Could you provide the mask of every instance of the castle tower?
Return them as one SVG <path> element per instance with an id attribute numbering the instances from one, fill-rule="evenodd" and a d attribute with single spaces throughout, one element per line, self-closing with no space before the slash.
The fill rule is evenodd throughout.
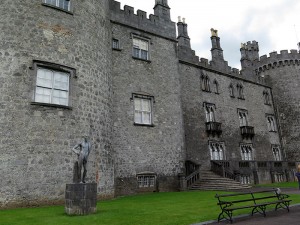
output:
<path id="1" fill-rule="evenodd" d="M 187 24 L 185 23 L 185 19 L 184 17 L 181 21 L 181 17 L 178 17 L 177 29 L 178 33 L 178 37 L 177 38 L 179 47 L 180 46 L 184 46 L 188 48 L 191 48 L 190 41 L 190 39 L 188 35 Z"/>
<path id="2" fill-rule="evenodd" d="M 97 182 L 98 194 L 107 197 L 114 195 L 114 178 L 113 157 L 111 147 L 111 80 L 110 76 L 111 50 L 110 42 L 111 38 L 109 28 L 109 12 L 107 0 L 91 1 L 67 1 L 63 6 L 41 1 L 23 0 L 21 4 L 15 1 L 1 2 L 0 12 L 2 20 L 0 26 L 0 55 L 1 105 L 0 119 L 1 123 L 1 158 L 0 207 L 12 202 L 16 204 L 43 203 L 64 199 L 65 184 L 72 181 L 72 170 L 76 157 L 71 151 L 72 147 L 80 141 L 83 135 L 88 135 L 92 144 L 92 148 L 88 164 L 87 182 Z"/>
<path id="3" fill-rule="evenodd" d="M 154 12 L 154 16 L 155 15 L 163 19 L 167 20 L 171 20 L 170 15 L 170 7 L 168 5 L 168 0 L 155 0 Z"/>
<path id="4" fill-rule="evenodd" d="M 211 51 L 212 57 L 212 61 L 224 61 L 223 52 L 223 50 L 220 45 L 220 38 L 218 36 L 218 31 L 212 28 L 211 29 L 211 40 L 212 46 Z"/>
<path id="5" fill-rule="evenodd" d="M 251 73 L 252 70 L 253 72 L 253 65 L 255 65 L 259 60 L 259 47 L 258 42 L 254 41 L 250 42 L 250 41 L 245 44 L 243 43 L 242 42 L 240 50 L 241 54 L 241 64 L 242 70 L 244 74 L 247 73 L 247 74 Z"/>

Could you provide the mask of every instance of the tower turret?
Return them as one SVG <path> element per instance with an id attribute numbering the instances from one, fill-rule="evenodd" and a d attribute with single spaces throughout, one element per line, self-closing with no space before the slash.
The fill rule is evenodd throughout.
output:
<path id="1" fill-rule="evenodd" d="M 185 19 L 184 17 L 181 21 L 181 17 L 178 17 L 177 30 L 178 28 L 178 36 L 177 38 L 179 46 L 184 46 L 189 48 L 191 47 L 190 43 L 190 39 L 188 35 L 187 26 L 186 22 L 185 24 Z"/>
<path id="2" fill-rule="evenodd" d="M 255 63 L 259 61 L 259 47 L 258 42 L 254 41 L 250 42 L 249 40 L 247 43 L 242 43 L 241 46 L 240 50 L 241 54 L 241 64 L 242 70 L 244 70 L 248 68 L 251 68 Z"/>
<path id="3" fill-rule="evenodd" d="M 212 28 L 211 29 L 211 40 L 212 46 L 211 51 L 212 57 L 212 61 L 224 61 L 223 52 L 223 51 L 220 45 L 220 38 L 218 36 L 218 31 Z"/>
<path id="4" fill-rule="evenodd" d="M 168 5 L 168 0 L 155 0 L 154 12 L 154 16 L 155 15 L 166 20 L 171 20 L 170 15 L 170 7 Z"/>

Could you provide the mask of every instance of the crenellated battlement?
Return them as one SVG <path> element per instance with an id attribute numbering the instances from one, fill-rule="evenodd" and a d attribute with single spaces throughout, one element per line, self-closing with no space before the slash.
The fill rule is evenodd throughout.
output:
<path id="1" fill-rule="evenodd" d="M 287 50 L 281 50 L 279 55 L 276 51 L 269 53 L 269 57 L 266 55 L 261 56 L 259 61 L 257 67 L 256 71 L 259 73 L 264 71 L 267 70 L 272 69 L 283 66 L 298 65 L 300 65 L 300 52 L 299 52 L 296 50 L 290 50 L 290 52 Z"/>
<path id="2" fill-rule="evenodd" d="M 146 12 L 138 9 L 136 15 L 134 12 L 134 8 L 125 4 L 124 9 L 121 9 L 121 3 L 116 1 L 112 0 L 110 2 L 110 18 L 112 22 L 118 23 L 132 27 L 136 29 L 155 34 L 170 39 L 176 40 L 176 30 L 175 23 L 173 22 L 167 17 L 165 15 L 161 15 L 159 8 L 164 7 L 169 11 L 169 7 L 162 4 L 156 4 L 154 8 L 155 10 L 155 14 L 150 14 L 148 19 Z"/>

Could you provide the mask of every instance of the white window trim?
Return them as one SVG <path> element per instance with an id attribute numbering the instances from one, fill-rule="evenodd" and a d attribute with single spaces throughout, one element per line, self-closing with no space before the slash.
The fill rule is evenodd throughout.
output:
<path id="1" fill-rule="evenodd" d="M 131 98 L 133 102 L 133 113 L 134 125 L 149 126 L 154 126 L 153 123 L 153 109 L 154 97 L 150 95 L 135 93 L 133 93 Z M 136 109 L 135 100 L 135 99 L 148 100 L 150 103 L 150 111 L 143 111 L 143 108 L 142 110 Z M 150 121 L 149 123 L 145 123 L 143 119 L 143 115 L 146 113 L 150 113 Z M 142 113 L 142 121 L 140 122 L 136 122 L 136 118 L 135 115 L 137 111 Z"/>
<path id="2" fill-rule="evenodd" d="M 73 7 L 72 0 L 64 0 L 62 1 L 67 1 L 69 2 L 68 7 L 68 9 L 63 8 L 59 6 L 59 2 L 62 0 L 54 0 L 56 1 L 55 4 L 47 3 L 47 0 L 42 0 L 43 4 L 43 5 L 51 7 L 57 9 L 61 10 L 68 13 L 73 14 L 72 11 L 73 11 Z"/>
<path id="3" fill-rule="evenodd" d="M 150 39 L 146 38 L 136 35 L 132 35 L 132 56 L 134 59 L 138 59 L 146 61 L 150 61 Z M 147 55 L 146 59 L 142 57 L 142 50 L 146 51 L 144 50 L 146 49 L 142 49 L 141 46 L 142 45 L 136 46 L 139 48 L 135 48 L 134 41 L 134 40 L 141 41 L 141 42 L 145 42 L 147 45 Z M 135 56 L 134 48 L 135 49 L 139 49 L 139 55 L 137 56 Z"/>
<path id="4" fill-rule="evenodd" d="M 141 173 L 136 175 L 138 186 L 140 188 L 156 188 L 156 183 L 157 175 L 155 173 L 151 172 L 143 172 L 145 173 Z"/>

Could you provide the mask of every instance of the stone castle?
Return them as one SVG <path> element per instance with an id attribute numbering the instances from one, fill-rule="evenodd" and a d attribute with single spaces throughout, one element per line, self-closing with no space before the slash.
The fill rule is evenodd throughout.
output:
<path id="1" fill-rule="evenodd" d="M 167 0 L 155 0 L 154 15 L 147 16 L 146 12 L 127 6 L 120 8 L 120 3 L 113 0 L 34 0 L 12 1 L 3 0 L 0 4 L 0 92 L 1 145 L 0 168 L 1 172 L 0 195 L 0 207 L 61 202 L 64 198 L 65 184 L 71 182 L 73 164 L 76 158 L 70 150 L 84 135 L 88 135 L 93 145 L 89 159 L 88 172 L 88 182 L 96 182 L 99 199 L 150 191 L 174 191 L 188 188 L 201 176 L 201 172 L 210 170 L 245 184 L 266 183 L 293 180 L 293 173 L 299 160 L 298 148 L 300 128 L 299 88 L 300 80 L 300 55 L 297 50 L 273 52 L 268 56 L 259 56 L 259 46 L 255 40 L 241 45 L 241 70 L 230 68 L 224 58 L 217 30 L 211 29 L 212 61 L 196 56 L 191 47 L 186 22 L 179 20 L 176 25 L 170 18 L 170 9 Z"/>

